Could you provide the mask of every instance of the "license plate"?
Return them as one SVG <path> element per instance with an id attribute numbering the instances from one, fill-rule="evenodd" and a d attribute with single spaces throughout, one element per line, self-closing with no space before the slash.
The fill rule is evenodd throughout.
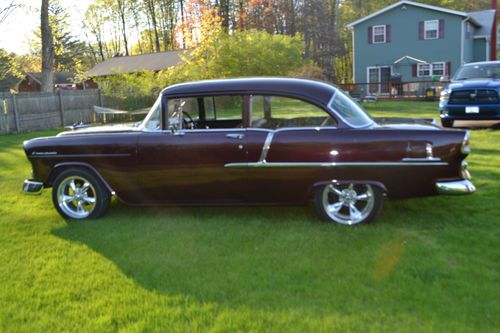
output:
<path id="1" fill-rule="evenodd" d="M 467 106 L 465 109 L 465 113 L 470 114 L 475 114 L 479 113 L 479 107 L 477 106 Z"/>

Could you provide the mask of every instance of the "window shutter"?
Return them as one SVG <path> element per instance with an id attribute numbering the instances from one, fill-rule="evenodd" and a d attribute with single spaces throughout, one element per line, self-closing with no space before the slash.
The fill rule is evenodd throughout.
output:
<path id="1" fill-rule="evenodd" d="M 413 64 L 412 67 L 412 75 L 413 77 L 417 77 L 417 64 Z"/>
<path id="2" fill-rule="evenodd" d="M 373 43 L 373 30 L 372 26 L 369 26 L 368 29 L 368 43 L 371 44 Z"/>
<path id="3" fill-rule="evenodd" d="M 451 62 L 447 61 L 449 62 L 446 62 L 445 75 L 451 76 Z"/>
<path id="4" fill-rule="evenodd" d="M 391 25 L 386 25 L 386 43 L 390 43 L 391 41 Z"/>
<path id="5" fill-rule="evenodd" d="M 439 39 L 443 39 L 444 37 L 444 27 L 445 23 L 444 19 L 440 19 L 439 22 Z"/>
<path id="6" fill-rule="evenodd" d="M 419 23 L 419 40 L 423 40 L 424 38 L 424 23 L 425 22 L 421 21 Z"/>

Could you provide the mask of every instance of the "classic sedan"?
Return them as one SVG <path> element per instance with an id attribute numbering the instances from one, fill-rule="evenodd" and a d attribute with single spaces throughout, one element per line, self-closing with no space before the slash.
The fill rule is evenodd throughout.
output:
<path id="1" fill-rule="evenodd" d="M 425 196 L 437 194 L 462 194 L 475 192 L 464 160 L 469 152 L 469 135 L 467 131 L 441 129 L 430 124 L 378 124 L 341 90 L 329 84 L 308 80 L 280 78 L 255 78 L 206 81 L 173 85 L 164 89 L 142 124 L 137 127 L 96 127 L 64 132 L 54 137 L 37 138 L 24 143 L 24 150 L 33 167 L 33 178 L 25 181 L 23 190 L 28 193 L 40 193 L 43 188 L 52 188 L 52 198 L 55 208 L 64 218 L 80 220 L 101 217 L 107 211 L 112 194 L 127 205 L 300 205 L 313 201 L 319 215 L 323 220 L 352 225 L 373 221 L 381 209 L 384 196 L 395 198 Z"/>
<path id="2" fill-rule="evenodd" d="M 468 63 L 460 67 L 452 79 L 452 83 L 445 89 L 441 93 L 439 106 L 441 122 L 444 127 L 452 127 L 455 120 L 496 120 L 500 121 L 500 61 L 489 61 L 487 62 Z"/>

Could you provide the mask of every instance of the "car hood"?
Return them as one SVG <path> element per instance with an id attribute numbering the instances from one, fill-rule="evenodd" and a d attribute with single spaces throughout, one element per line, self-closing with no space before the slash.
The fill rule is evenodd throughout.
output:
<path id="1" fill-rule="evenodd" d="M 111 126 L 101 126 L 87 127 L 75 129 L 70 131 L 66 131 L 58 134 L 57 136 L 81 135 L 88 134 L 95 134 L 112 133 L 135 132 L 140 130 L 132 125 L 113 125 Z"/>
<path id="2" fill-rule="evenodd" d="M 486 79 L 478 79 L 474 80 L 456 81 L 455 81 L 451 83 L 448 87 L 448 89 L 452 90 L 459 89 L 471 89 L 486 88 L 499 89 L 500 87 L 500 81 L 496 80 Z"/>

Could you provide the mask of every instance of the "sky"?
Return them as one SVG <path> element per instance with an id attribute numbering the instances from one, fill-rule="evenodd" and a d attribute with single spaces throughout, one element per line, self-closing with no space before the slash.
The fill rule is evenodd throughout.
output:
<path id="1" fill-rule="evenodd" d="M 0 47 L 10 52 L 18 54 L 24 54 L 29 52 L 29 41 L 33 36 L 34 31 L 40 27 L 40 20 L 39 9 L 41 5 L 41 0 L 18 0 L 24 6 L 15 10 L 0 26 Z M 73 22 L 72 27 L 73 35 L 81 39 L 85 39 L 83 32 L 82 23 L 85 12 L 92 0 L 60 0 L 61 6 L 66 9 L 70 17 L 70 21 Z M 0 0 L 0 7 L 8 2 L 7 0 Z"/>

